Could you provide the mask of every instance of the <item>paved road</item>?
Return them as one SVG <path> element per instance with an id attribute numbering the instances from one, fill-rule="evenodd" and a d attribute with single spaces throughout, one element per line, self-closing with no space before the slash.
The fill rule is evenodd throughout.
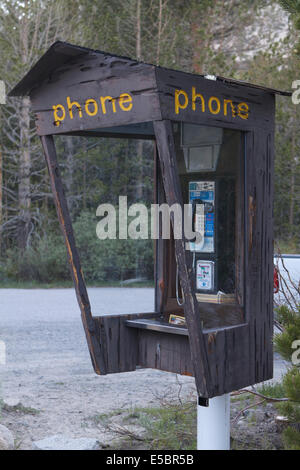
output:
<path id="1" fill-rule="evenodd" d="M 0 325 L 24 323 L 40 321 L 44 322 L 79 321 L 79 311 L 74 289 L 0 289 Z M 93 314 L 98 315 L 118 313 L 134 313 L 134 309 L 147 312 L 153 311 L 154 299 L 154 290 L 149 288 L 89 288 L 88 291 L 92 308 Z"/>
<path id="2" fill-rule="evenodd" d="M 0 289 L 0 340 L 5 341 L 7 350 L 7 372 L 31 370 L 34 363 L 40 374 L 47 366 L 47 371 L 56 374 L 62 366 L 61 373 L 70 374 L 70 365 L 75 368 L 75 372 L 80 370 L 88 372 L 92 370 L 80 318 L 79 310 L 74 290 L 70 289 Z M 89 293 L 93 314 L 98 315 L 121 313 L 148 312 L 153 310 L 154 289 L 146 288 L 90 288 Z M 285 369 L 285 363 L 276 355 L 276 379 Z"/>
<path id="3" fill-rule="evenodd" d="M 2 417 L 3 422 L 14 431 L 22 449 L 30 449 L 33 441 L 53 434 L 64 433 L 74 437 L 99 436 L 99 428 L 95 425 L 93 417 L 100 413 L 105 413 L 120 408 L 138 406 L 150 406 L 158 402 L 165 396 L 176 399 L 180 388 L 182 396 L 188 396 L 195 393 L 194 378 L 182 376 L 155 370 L 138 370 L 134 372 L 104 376 L 96 376 L 93 371 L 80 318 L 79 310 L 73 289 L 30 290 L 8 289 L 0 289 L 0 340 L 5 341 L 7 349 L 7 365 L 0 365 L 0 397 L 18 397 L 24 406 L 35 408 L 42 411 L 39 415 L 10 414 Z M 93 314 L 148 312 L 153 310 L 153 288 L 90 288 L 89 293 Z M 277 379 L 285 371 L 285 363 L 278 358 L 275 362 L 275 375 Z M 105 442 L 109 438 L 101 434 L 100 439 Z"/>
<path id="4" fill-rule="evenodd" d="M 155 370 L 139 370 L 127 373 L 98 376 L 93 371 L 85 339 L 75 294 L 73 289 L 30 290 L 0 289 L 0 339 L 6 343 L 7 355 L 6 365 L 0 365 L 0 398 L 18 398 L 23 406 L 33 408 L 41 411 L 38 415 L 20 412 L 2 413 L 1 422 L 14 432 L 20 449 L 31 449 L 33 441 L 60 433 L 73 437 L 97 437 L 101 442 L 109 443 L 112 437 L 101 429 L 95 420 L 97 415 L 135 406 L 150 406 L 160 403 L 163 397 L 178 399 L 179 390 L 182 398 L 195 393 L 194 379 L 190 377 L 180 377 L 179 387 L 177 375 Z M 148 312 L 153 310 L 153 289 L 139 288 L 90 288 L 89 292 L 93 313 L 100 314 Z"/>
<path id="5" fill-rule="evenodd" d="M 68 376 L 80 373 L 92 373 L 92 367 L 81 322 L 79 309 L 74 289 L 0 289 L 0 340 L 5 341 L 7 354 L 7 365 L 4 371 L 0 369 L 0 377 L 4 372 L 7 376 L 2 388 L 9 378 L 19 375 L 24 377 L 28 372 L 31 376 L 35 374 L 51 376 Z M 89 293 L 93 314 L 134 313 L 134 308 L 142 312 L 153 311 L 153 289 L 145 288 L 90 288 Z"/>

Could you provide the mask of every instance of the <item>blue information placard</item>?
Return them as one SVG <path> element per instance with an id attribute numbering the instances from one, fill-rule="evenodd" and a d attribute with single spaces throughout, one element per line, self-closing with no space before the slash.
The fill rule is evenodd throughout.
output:
<path id="1" fill-rule="evenodd" d="M 215 182 L 211 181 L 199 181 L 195 182 L 189 182 L 189 203 L 193 205 L 194 211 L 195 223 L 194 228 L 196 232 L 200 233 L 202 238 L 200 243 L 190 242 L 189 246 L 191 251 L 210 253 L 214 253 L 214 231 L 215 209 Z"/>

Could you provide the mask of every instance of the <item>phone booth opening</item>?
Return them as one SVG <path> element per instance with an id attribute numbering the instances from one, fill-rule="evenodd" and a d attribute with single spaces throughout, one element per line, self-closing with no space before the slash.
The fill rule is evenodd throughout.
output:
<path id="1" fill-rule="evenodd" d="M 272 222 L 275 94 L 290 95 L 289 93 L 221 77 L 203 76 L 172 70 L 57 41 L 11 92 L 10 96 L 29 95 L 36 120 L 36 129 L 43 147 L 58 217 L 63 235 L 88 345 L 94 369 L 97 375 L 133 371 L 138 367 L 151 368 L 194 376 L 198 394 L 205 399 L 213 397 L 272 378 L 273 370 L 272 336 L 273 332 L 273 226 Z M 54 137 L 58 135 L 152 139 L 156 144 L 154 188 L 157 210 L 155 248 L 155 290 L 153 311 L 148 313 L 135 312 L 127 315 L 98 316 L 92 311 L 81 267 L 57 160 Z M 164 236 L 162 209 L 168 206 L 171 222 L 170 236 Z M 178 227 L 183 229 L 178 237 Z"/>
<path id="2" fill-rule="evenodd" d="M 198 303 L 213 304 L 213 310 L 207 305 L 208 310 L 202 314 L 203 327 L 208 328 L 233 325 L 243 323 L 244 319 L 243 299 L 244 293 L 244 245 L 245 165 L 244 135 L 242 131 L 217 127 L 210 127 L 196 124 L 172 122 L 177 165 L 183 201 L 189 208 L 192 219 L 192 230 L 198 234 L 199 240 L 186 242 L 186 249 L 192 255 L 193 283 Z M 178 306 L 184 302 L 178 280 L 174 249 L 174 245 L 170 259 L 174 261 L 171 272 L 169 299 L 176 299 Z M 174 318 L 175 323 L 181 320 Z"/>

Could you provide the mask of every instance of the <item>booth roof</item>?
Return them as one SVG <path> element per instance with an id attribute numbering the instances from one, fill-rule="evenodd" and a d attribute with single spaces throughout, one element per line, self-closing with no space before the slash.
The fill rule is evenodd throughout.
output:
<path id="1" fill-rule="evenodd" d="M 130 58 L 104 52 L 99 50 L 95 50 L 75 45 L 60 41 L 56 41 L 46 52 L 16 86 L 10 91 L 9 96 L 21 96 L 30 95 L 32 89 L 35 87 L 51 74 L 53 71 L 62 66 L 75 57 L 82 56 L 93 53 L 108 57 L 108 56 L 123 59 L 137 63 L 137 61 Z M 235 84 L 252 88 L 259 89 L 266 92 L 287 96 L 291 96 L 291 92 L 274 89 L 242 81 L 216 76 L 216 80 L 227 83 Z M 155 66 L 152 64 L 145 64 L 150 65 L 160 68 L 159 66 Z M 199 76 L 206 77 L 203 75 L 197 75 Z M 194 74 L 186 73 L 190 75 Z"/>

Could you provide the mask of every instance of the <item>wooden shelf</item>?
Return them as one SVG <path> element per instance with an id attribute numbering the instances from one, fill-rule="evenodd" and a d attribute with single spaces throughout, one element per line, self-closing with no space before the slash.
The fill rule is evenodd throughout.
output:
<path id="1" fill-rule="evenodd" d="M 173 325 L 163 321 L 148 319 L 137 319 L 133 320 L 127 320 L 125 323 L 127 327 L 129 327 L 150 330 L 165 333 L 169 333 L 174 334 L 188 336 L 188 332 L 187 328 L 183 326 Z"/>

